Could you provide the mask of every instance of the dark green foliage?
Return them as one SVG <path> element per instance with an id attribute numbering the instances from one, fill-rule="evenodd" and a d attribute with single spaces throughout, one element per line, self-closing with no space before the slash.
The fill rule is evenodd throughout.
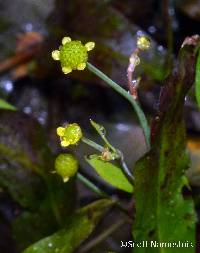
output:
<path id="1" fill-rule="evenodd" d="M 94 202 L 94 203 L 84 207 L 76 212 L 69 220 L 65 228 L 46 238 L 38 242 L 26 249 L 23 253 L 53 253 L 57 252 L 68 253 L 72 253 L 89 235 L 94 229 L 97 223 L 103 215 L 114 203 L 113 201 L 104 199 L 106 200 L 101 200 Z"/>
<path id="2" fill-rule="evenodd" d="M 76 192 L 73 180 L 67 184 L 63 184 L 62 179 L 58 176 L 51 173 L 54 169 L 54 157 L 50 150 L 46 145 L 45 134 L 40 125 L 29 117 L 21 113 L 2 110 L 0 113 L 0 187 L 9 193 L 11 197 L 19 206 L 20 211 L 19 214 L 13 222 L 13 227 L 14 237 L 17 243 L 19 249 L 23 249 L 32 243 L 54 232 L 65 224 L 69 214 L 73 211 Z"/>
<path id="3" fill-rule="evenodd" d="M 197 103 L 199 108 L 200 108 L 200 48 L 199 50 L 197 60 L 196 67 L 196 71 L 195 86 L 195 91 Z"/>
<path id="4" fill-rule="evenodd" d="M 187 186 L 187 180 L 185 176 L 185 172 L 189 166 L 189 160 L 186 151 L 185 125 L 183 117 L 183 107 L 186 95 L 189 89 L 192 85 L 194 81 L 195 55 L 193 52 L 193 46 L 188 46 L 186 41 L 186 45 L 181 49 L 176 72 L 167 79 L 160 96 L 160 100 L 159 113 L 155 118 L 153 123 L 151 132 L 152 136 L 152 149 L 142 159 L 137 162 L 135 169 L 135 180 L 136 218 L 133 229 L 133 234 L 136 241 L 143 241 L 172 242 L 184 242 L 188 241 L 194 247 L 184 248 L 170 248 L 165 247 L 151 248 L 136 248 L 134 252 L 147 253 L 165 253 L 180 252 L 191 253 L 195 253 L 195 216 L 193 202 L 190 197 L 184 198 L 182 192 L 183 186 Z"/>

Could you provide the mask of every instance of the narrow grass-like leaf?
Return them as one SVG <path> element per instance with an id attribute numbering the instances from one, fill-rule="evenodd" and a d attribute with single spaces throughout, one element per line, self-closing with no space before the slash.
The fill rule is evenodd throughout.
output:
<path id="1" fill-rule="evenodd" d="M 27 248 L 23 253 L 70 253 L 75 252 L 75 250 L 90 234 L 94 229 L 96 225 L 101 218 L 105 213 L 114 203 L 112 200 L 104 199 L 98 201 L 83 208 L 76 212 L 69 220 L 68 225 L 64 229 L 60 230 L 54 234 L 39 241 Z"/>
<path id="2" fill-rule="evenodd" d="M 198 106 L 200 109 L 200 48 L 199 50 L 197 59 L 196 68 L 195 83 L 195 93 Z"/>
<path id="3" fill-rule="evenodd" d="M 152 148 L 145 156 L 136 163 L 135 170 L 135 192 L 136 214 L 133 230 L 133 234 L 135 241 L 139 243 L 144 241 L 148 243 L 148 247 L 135 247 L 134 253 L 195 253 L 195 218 L 194 205 L 190 196 L 184 197 L 182 191 L 187 181 L 185 173 L 189 166 L 189 158 L 186 152 L 186 138 L 184 116 L 184 107 L 185 97 L 189 89 L 194 82 L 195 74 L 195 41 L 191 44 L 191 39 L 186 40 L 185 44 L 188 45 L 181 48 L 176 69 L 166 81 L 164 86 L 160 95 L 159 107 L 159 111 L 153 122 L 151 130 L 152 142 Z M 185 241 L 187 245 L 183 244 Z"/>
<path id="4" fill-rule="evenodd" d="M 9 103 L 3 99 L 0 99 L 0 109 L 14 110 L 15 112 L 17 109 L 17 108 Z"/>

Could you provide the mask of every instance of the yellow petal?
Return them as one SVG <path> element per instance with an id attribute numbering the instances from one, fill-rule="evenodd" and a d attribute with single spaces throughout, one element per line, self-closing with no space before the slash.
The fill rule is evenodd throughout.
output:
<path id="1" fill-rule="evenodd" d="M 66 147 L 70 145 L 70 143 L 68 141 L 64 140 L 61 141 L 61 146 L 64 147 Z"/>
<path id="2" fill-rule="evenodd" d="M 64 184 L 65 183 L 69 180 L 69 177 L 64 177 L 63 180 Z"/>
<path id="3" fill-rule="evenodd" d="M 59 60 L 60 58 L 60 51 L 58 50 L 54 50 L 52 53 L 52 58 L 55 60 Z"/>
<path id="4" fill-rule="evenodd" d="M 88 52 L 89 51 L 90 51 L 95 47 L 95 43 L 93 42 L 89 42 L 85 44 L 85 46 Z"/>
<path id="5" fill-rule="evenodd" d="M 70 42 L 71 40 L 71 38 L 69 37 L 64 37 L 62 40 L 62 44 L 65 45 L 65 44 Z"/>
<path id="6" fill-rule="evenodd" d="M 73 71 L 72 70 L 70 67 L 63 67 L 62 70 L 64 74 L 67 74 Z"/>
<path id="7" fill-rule="evenodd" d="M 65 128 L 63 127 L 58 127 L 56 131 L 57 131 L 57 135 L 61 137 L 65 135 L 64 134 Z"/>
<path id="8" fill-rule="evenodd" d="M 86 66 L 86 63 L 81 63 L 77 66 L 77 70 L 84 70 Z"/>

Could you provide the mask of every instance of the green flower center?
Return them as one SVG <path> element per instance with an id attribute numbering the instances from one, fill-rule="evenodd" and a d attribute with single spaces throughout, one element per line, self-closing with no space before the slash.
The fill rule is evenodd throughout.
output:
<path id="1" fill-rule="evenodd" d="M 60 58 L 61 66 L 64 67 L 68 67 L 74 70 L 77 69 L 77 66 L 82 63 L 86 63 L 88 58 L 88 55 L 86 47 L 79 41 L 71 41 L 60 47 Z"/>
<path id="2" fill-rule="evenodd" d="M 64 131 L 64 136 L 62 137 L 71 144 L 72 144 L 72 145 L 77 143 L 82 137 L 82 133 L 81 129 L 78 124 L 75 123 L 71 124 L 67 125 L 67 126 Z"/>

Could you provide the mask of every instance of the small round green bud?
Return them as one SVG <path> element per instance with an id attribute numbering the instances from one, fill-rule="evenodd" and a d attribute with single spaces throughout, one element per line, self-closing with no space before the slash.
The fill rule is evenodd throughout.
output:
<path id="1" fill-rule="evenodd" d="M 55 169 L 57 173 L 58 174 L 62 177 L 64 182 L 66 182 L 70 179 L 69 178 L 74 176 L 78 169 L 78 162 L 76 158 L 71 154 L 62 154 L 58 155 L 55 161 Z"/>
<path id="2" fill-rule="evenodd" d="M 62 68 L 66 67 L 70 68 L 69 67 L 73 70 L 77 69 L 79 65 L 79 64 L 86 63 L 88 58 L 87 50 L 85 46 L 79 41 L 72 41 L 65 44 L 60 47 L 60 58 L 61 66 Z"/>

